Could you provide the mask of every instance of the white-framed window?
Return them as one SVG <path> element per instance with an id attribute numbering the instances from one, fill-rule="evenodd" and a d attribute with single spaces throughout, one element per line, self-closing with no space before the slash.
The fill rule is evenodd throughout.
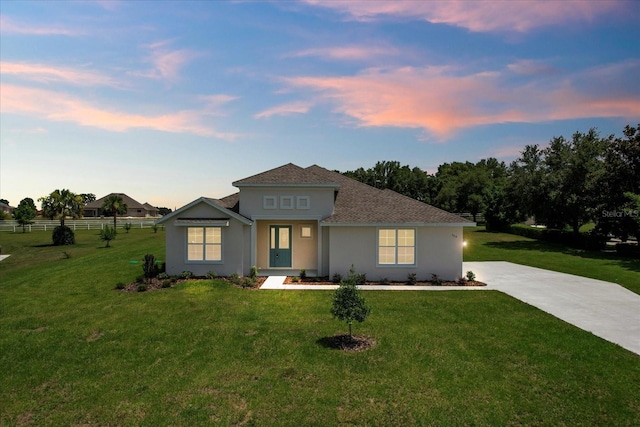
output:
<path id="1" fill-rule="evenodd" d="M 310 197 L 308 196 L 297 196 L 296 199 L 296 208 L 302 210 L 306 210 L 310 209 Z"/>
<path id="2" fill-rule="evenodd" d="M 311 238 L 312 236 L 312 226 L 308 225 L 302 225 L 300 229 L 300 237 L 303 238 Z"/>
<path id="3" fill-rule="evenodd" d="M 415 265 L 415 255 L 416 251 L 415 244 L 415 229 L 388 229 L 378 229 L 378 259 L 377 261 L 379 265 Z"/>
<path id="4" fill-rule="evenodd" d="M 222 227 L 187 227 L 187 261 L 222 262 Z"/>
<path id="5" fill-rule="evenodd" d="M 277 197 L 275 196 L 263 196 L 263 208 L 266 209 L 277 209 Z"/>
<path id="6" fill-rule="evenodd" d="M 283 209 L 293 209 L 294 207 L 294 196 L 280 196 L 280 208 Z"/>

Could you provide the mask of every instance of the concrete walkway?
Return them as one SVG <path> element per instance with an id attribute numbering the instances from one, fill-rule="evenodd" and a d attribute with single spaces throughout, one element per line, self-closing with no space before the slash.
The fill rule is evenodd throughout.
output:
<path id="1" fill-rule="evenodd" d="M 438 291 L 467 290 L 473 291 L 492 290 L 500 291 L 520 300 L 591 333 L 640 355 L 640 296 L 617 284 L 583 277 L 505 262 L 465 262 L 463 268 L 464 273 L 470 270 L 476 274 L 478 280 L 488 284 L 483 287 L 413 286 L 383 285 L 366 285 L 366 290 L 421 291 L 429 290 Z M 315 285 L 283 284 L 287 276 L 269 276 L 260 289 L 299 290 L 335 290 L 338 285 Z"/>
<path id="2" fill-rule="evenodd" d="M 498 290 L 538 308 L 580 328 L 640 355 L 640 296 L 617 284 L 578 276 L 505 262 L 465 262 L 464 271 L 472 270 L 476 275 L 478 280 L 487 283 L 487 290 Z"/>

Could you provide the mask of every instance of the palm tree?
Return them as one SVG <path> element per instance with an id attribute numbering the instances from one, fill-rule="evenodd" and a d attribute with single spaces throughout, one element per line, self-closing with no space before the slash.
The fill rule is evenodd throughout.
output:
<path id="1" fill-rule="evenodd" d="M 127 213 L 128 208 L 126 204 L 120 196 L 116 194 L 111 194 L 103 201 L 102 208 L 103 212 L 113 215 L 114 223 L 114 230 L 116 229 L 116 225 L 117 215 L 123 215 Z"/>
<path id="2" fill-rule="evenodd" d="M 82 197 L 66 189 L 59 190 L 57 189 L 47 196 L 37 199 L 42 202 L 43 216 L 51 219 L 60 218 L 60 226 L 64 226 L 65 217 L 69 216 L 75 219 L 81 217 L 84 205 Z"/>

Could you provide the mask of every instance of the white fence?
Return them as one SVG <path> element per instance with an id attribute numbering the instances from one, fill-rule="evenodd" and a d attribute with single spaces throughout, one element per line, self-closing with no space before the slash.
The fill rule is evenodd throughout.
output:
<path id="1" fill-rule="evenodd" d="M 65 225 L 69 227 L 73 230 L 98 230 L 103 229 L 105 225 L 113 226 L 113 219 L 103 218 L 105 219 L 97 219 L 65 220 Z M 131 224 L 131 228 L 152 228 L 156 220 L 144 218 L 146 219 L 118 219 L 116 228 L 123 228 L 126 223 Z M 28 231 L 45 230 L 43 231 L 51 230 L 60 225 L 60 220 L 37 220 L 32 224 L 28 225 L 24 228 Z M 22 231 L 22 227 L 16 220 L 4 220 L 0 222 L 0 231 Z"/>

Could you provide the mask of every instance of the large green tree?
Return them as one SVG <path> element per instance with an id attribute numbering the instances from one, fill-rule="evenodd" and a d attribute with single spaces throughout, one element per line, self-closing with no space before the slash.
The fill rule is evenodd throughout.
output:
<path id="1" fill-rule="evenodd" d="M 127 213 L 128 208 L 122 197 L 116 194 L 111 194 L 103 201 L 102 208 L 103 212 L 108 215 L 113 216 L 114 226 L 113 224 L 114 231 L 116 228 L 118 215 L 123 215 Z"/>
<path id="2" fill-rule="evenodd" d="M 26 226 L 33 223 L 37 213 L 37 210 L 33 199 L 29 198 L 24 198 L 26 199 L 21 200 L 17 208 L 13 212 L 13 217 L 22 227 L 24 234 L 26 231 Z"/>
<path id="3" fill-rule="evenodd" d="M 82 212 L 84 205 L 82 197 L 66 189 L 56 190 L 47 196 L 38 199 L 41 203 L 43 216 L 47 218 L 60 220 L 60 226 L 54 229 L 52 235 L 53 245 L 70 245 L 75 243 L 75 237 L 73 231 L 69 227 L 65 226 L 65 218 L 70 217 L 76 219 L 82 217 Z"/>
<path id="4" fill-rule="evenodd" d="M 510 170 L 509 192 L 522 213 L 535 216 L 537 222 L 544 224 L 551 228 L 562 229 L 569 227 L 577 235 L 581 226 L 596 219 L 597 203 L 600 197 L 600 181 L 604 171 L 604 156 L 607 145 L 611 138 L 601 138 L 597 130 L 592 128 L 587 133 L 575 132 L 570 141 L 561 136 L 552 138 L 548 147 L 541 149 L 536 145 L 526 147 L 519 158 L 512 163 Z"/>
<path id="5" fill-rule="evenodd" d="M 75 219 L 82 217 L 82 211 L 84 206 L 82 196 L 74 193 L 67 189 L 58 190 L 57 189 L 47 196 L 41 197 L 37 200 L 40 201 L 44 217 L 52 219 L 59 219 L 61 227 L 65 225 L 65 218 L 68 217 Z"/>
<path id="6" fill-rule="evenodd" d="M 598 228 L 607 233 L 611 233 L 625 240 L 631 235 L 639 236 L 640 230 L 637 215 L 638 206 L 635 197 L 640 194 L 640 123 L 636 128 L 628 125 L 623 130 L 623 136 L 614 139 L 608 144 L 605 155 L 605 170 L 600 182 L 600 200 L 597 218 L 598 222 Z"/>

